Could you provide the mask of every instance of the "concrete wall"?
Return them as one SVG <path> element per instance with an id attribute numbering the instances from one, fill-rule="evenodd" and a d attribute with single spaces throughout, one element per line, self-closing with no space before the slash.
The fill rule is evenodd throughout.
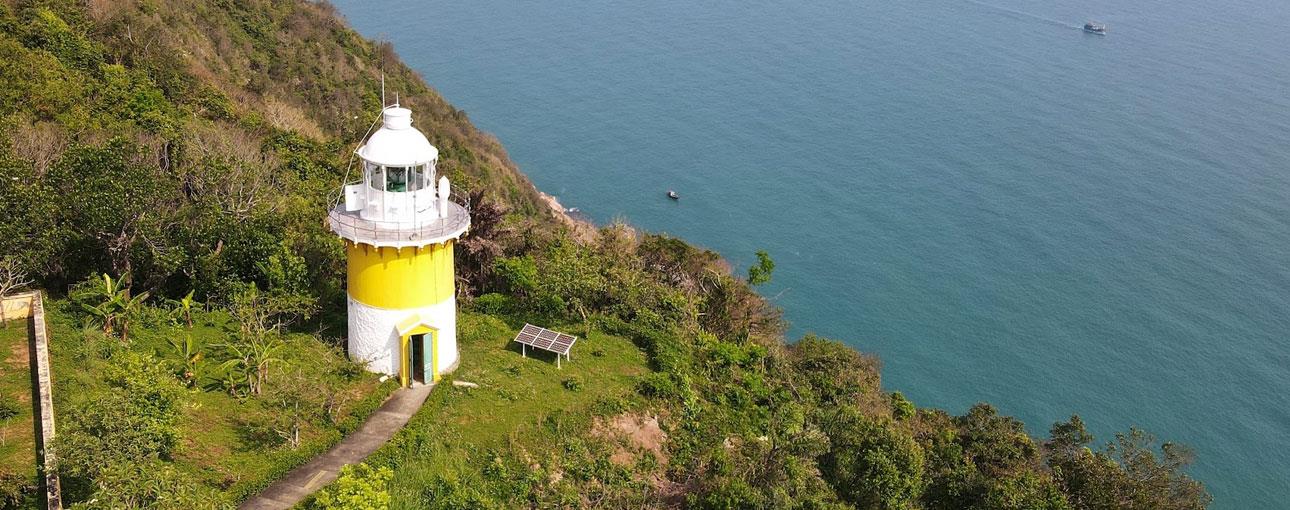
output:
<path id="1" fill-rule="evenodd" d="M 352 360 L 369 362 L 367 370 L 398 377 L 400 369 L 400 338 L 397 332 L 397 324 L 414 315 L 419 316 L 426 324 L 438 329 L 438 357 L 435 364 L 441 375 L 450 372 L 458 363 L 458 352 L 456 338 L 456 311 L 455 297 L 439 303 L 425 307 L 397 310 L 390 310 L 373 307 L 353 299 L 348 299 L 348 351 Z"/>
<path id="2" fill-rule="evenodd" d="M 27 319 L 32 364 L 31 368 L 36 385 L 37 395 L 33 396 L 38 404 L 39 414 L 36 418 L 40 425 L 36 439 L 38 447 L 37 457 L 38 467 L 44 479 L 45 498 L 48 510 L 61 509 L 61 491 L 56 466 L 56 455 L 51 446 L 54 442 L 55 432 L 52 392 L 52 377 L 47 332 L 43 307 L 43 296 L 39 291 L 4 297 L 0 297 L 0 308 L 4 313 L 4 318 L 8 320 Z"/>
<path id="3" fill-rule="evenodd" d="M 25 294 L 0 298 L 0 316 L 7 320 L 25 319 L 30 315 L 31 311 L 32 293 Z"/>

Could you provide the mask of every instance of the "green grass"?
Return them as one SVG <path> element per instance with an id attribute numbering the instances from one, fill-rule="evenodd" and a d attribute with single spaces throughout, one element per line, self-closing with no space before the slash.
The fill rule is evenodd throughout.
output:
<path id="1" fill-rule="evenodd" d="M 449 384 L 436 388 L 418 416 L 418 420 L 431 417 L 435 425 L 469 433 L 473 444 L 483 447 L 503 446 L 508 439 L 523 440 L 526 428 L 539 424 L 542 419 L 556 411 L 571 413 L 588 410 L 597 403 L 623 398 L 632 395 L 637 377 L 645 373 L 645 355 L 629 340 L 593 331 L 589 338 L 583 338 L 581 327 L 560 329 L 580 336 L 571 353 L 572 361 L 562 361 L 558 369 L 554 354 L 530 349 L 527 358 L 521 356 L 520 346 L 512 341 L 517 330 L 488 315 L 461 314 L 459 330 L 460 367 L 452 379 L 480 384 L 479 389 L 455 387 Z M 579 380 L 578 390 L 571 390 L 564 385 L 567 380 Z"/>
<path id="2" fill-rule="evenodd" d="M 35 444 L 32 400 L 33 395 L 29 362 L 27 319 L 9 321 L 6 327 L 0 328 L 0 398 L 9 403 L 18 414 L 6 420 L 0 420 L 0 475 L 15 475 L 34 480 L 36 475 L 35 454 Z"/>
<path id="3" fill-rule="evenodd" d="M 641 406 L 635 390 L 638 379 L 648 372 L 645 354 L 629 340 L 595 331 L 588 336 L 581 325 L 551 328 L 580 336 L 571 353 L 572 359 L 557 367 L 554 354 L 530 351 L 527 358 L 522 357 L 518 344 L 512 343 L 518 324 L 508 325 L 496 317 L 465 312 L 458 315 L 458 339 L 461 358 L 459 369 L 434 390 L 423 407 L 398 436 L 369 459 L 372 464 L 388 463 L 396 466 L 392 489 L 394 508 L 414 508 L 424 504 L 423 493 L 428 480 L 441 476 L 467 479 L 489 469 L 488 462 L 501 463 L 500 455 L 517 455 L 548 466 L 558 465 L 561 452 L 568 449 L 562 438 L 587 438 L 595 416 L 622 413 Z M 450 380 L 478 383 L 480 388 L 455 387 Z"/>

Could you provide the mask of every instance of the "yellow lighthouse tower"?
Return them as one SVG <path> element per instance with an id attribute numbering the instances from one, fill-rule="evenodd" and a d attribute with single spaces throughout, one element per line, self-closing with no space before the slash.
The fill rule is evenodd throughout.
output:
<path id="1" fill-rule="evenodd" d="M 343 197 L 329 213 L 329 227 L 345 241 L 347 254 L 348 352 L 352 360 L 367 362 L 370 371 L 397 376 L 403 386 L 432 383 L 457 366 L 455 282 L 452 244 L 469 228 L 468 210 L 451 200 L 451 190 L 447 177 L 436 178 L 437 149 L 412 125 L 412 111 L 396 106 L 383 109 L 381 126 L 355 153 L 361 161 L 362 180 L 344 185 Z"/>

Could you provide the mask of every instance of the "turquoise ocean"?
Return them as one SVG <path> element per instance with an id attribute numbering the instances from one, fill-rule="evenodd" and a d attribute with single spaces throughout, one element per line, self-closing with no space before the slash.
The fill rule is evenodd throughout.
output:
<path id="1" fill-rule="evenodd" d="M 741 268 L 765 248 L 778 263 L 773 282 L 762 291 L 784 310 L 794 337 L 813 331 L 881 356 L 885 385 L 919 403 L 961 413 L 978 400 L 991 402 L 1045 436 L 1051 423 L 1078 412 L 1102 440 L 1133 425 L 1194 447 L 1199 459 L 1190 472 L 1207 483 L 1221 510 L 1290 508 L 1290 3 L 1283 0 L 951 0 L 681 1 L 567 0 L 375 1 L 341 0 L 334 2 L 361 33 L 390 41 L 406 61 L 483 129 L 498 136 L 513 158 L 540 188 L 601 223 L 618 218 L 717 250 Z M 1090 19 L 1109 24 L 1109 36 L 1086 34 L 1078 27 Z"/>

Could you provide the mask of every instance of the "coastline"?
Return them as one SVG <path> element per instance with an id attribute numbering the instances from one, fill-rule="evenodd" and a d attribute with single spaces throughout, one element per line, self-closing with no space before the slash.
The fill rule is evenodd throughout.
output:
<path id="1" fill-rule="evenodd" d="M 546 193 L 539 189 L 534 184 L 534 188 L 537 192 L 542 202 L 551 210 L 552 214 L 580 240 L 585 241 L 594 237 L 597 227 L 594 223 L 587 219 L 574 217 L 564 205 L 560 202 L 556 196 Z"/>

